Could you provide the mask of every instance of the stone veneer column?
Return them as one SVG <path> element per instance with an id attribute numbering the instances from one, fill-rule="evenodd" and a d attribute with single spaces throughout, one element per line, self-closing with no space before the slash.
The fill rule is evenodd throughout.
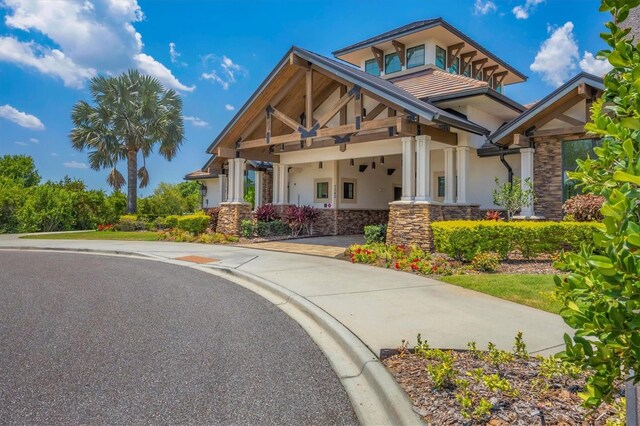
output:
<path id="1" fill-rule="evenodd" d="M 529 189 L 525 181 L 528 178 L 533 186 L 534 174 L 534 169 L 533 165 L 534 161 L 534 155 L 535 149 L 531 148 L 523 148 L 520 150 L 521 162 L 521 186 L 523 191 Z M 527 217 L 531 217 L 535 215 L 534 210 L 533 204 L 527 207 L 523 207 L 520 213 L 520 216 Z"/>
<path id="2" fill-rule="evenodd" d="M 415 198 L 415 172 L 416 164 L 415 153 L 416 141 L 415 137 L 402 137 L 402 194 L 401 201 L 413 201 Z"/>
<path id="3" fill-rule="evenodd" d="M 254 200 L 255 208 L 258 208 L 262 204 L 263 194 L 262 195 L 263 189 L 263 178 L 264 172 L 260 171 L 255 171 L 255 178 L 254 187 L 255 185 Z"/>
<path id="4" fill-rule="evenodd" d="M 467 204 L 467 197 L 466 193 L 467 185 L 467 176 L 468 160 L 469 152 L 470 148 L 463 146 L 456 147 L 457 157 L 457 198 L 456 202 L 459 204 Z"/>
<path id="5" fill-rule="evenodd" d="M 444 148 L 444 175 L 445 185 L 444 204 L 454 204 L 455 181 L 454 156 L 454 148 Z"/>
<path id="6" fill-rule="evenodd" d="M 430 168 L 430 153 L 431 137 L 425 135 L 415 136 L 416 142 L 416 188 L 415 201 L 431 201 L 430 178 L 431 173 Z"/>

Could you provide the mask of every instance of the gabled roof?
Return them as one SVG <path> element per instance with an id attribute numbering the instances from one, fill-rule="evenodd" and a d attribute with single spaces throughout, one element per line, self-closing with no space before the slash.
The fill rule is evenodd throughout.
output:
<path id="1" fill-rule="evenodd" d="M 486 56 L 502 66 L 506 69 L 524 80 L 529 78 L 502 60 L 475 41 L 441 18 L 425 20 L 417 21 L 386 32 L 332 52 L 334 56 L 338 57 L 357 50 L 372 46 L 421 31 L 441 26 L 465 42 L 472 45 L 479 51 Z"/>
<path id="2" fill-rule="evenodd" d="M 556 102 L 576 89 L 580 84 L 584 83 L 597 89 L 604 90 L 603 79 L 589 73 L 581 72 L 545 97 L 533 105 L 513 120 L 498 129 L 492 134 L 488 138 L 491 142 L 496 143 L 516 130 L 523 125 L 530 121 L 551 106 Z"/>
<path id="3" fill-rule="evenodd" d="M 206 151 L 211 152 L 225 137 L 237 122 L 247 111 L 256 99 L 285 67 L 289 66 L 289 59 L 292 54 L 337 77 L 385 99 L 427 120 L 449 125 L 455 128 L 482 135 L 488 135 L 489 131 L 483 127 L 468 120 L 450 113 L 417 98 L 408 92 L 388 81 L 379 77 L 368 74 L 353 66 L 320 55 L 298 47 L 293 46 L 284 56 L 252 95 L 210 145 Z"/>

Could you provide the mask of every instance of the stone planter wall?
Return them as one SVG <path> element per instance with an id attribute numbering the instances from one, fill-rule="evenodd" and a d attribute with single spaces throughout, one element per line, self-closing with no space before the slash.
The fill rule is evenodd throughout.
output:
<path id="1" fill-rule="evenodd" d="M 252 217 L 251 205 L 247 203 L 221 203 L 218 217 L 218 221 L 216 231 L 222 234 L 239 236 L 240 232 L 240 221 L 253 218 Z"/>
<path id="2" fill-rule="evenodd" d="M 480 219 L 480 210 L 478 205 L 443 205 L 424 203 L 391 203 L 390 208 L 387 232 L 387 243 L 391 244 L 412 245 L 416 245 L 426 250 L 433 250 L 433 236 L 430 224 L 434 221 L 468 219 Z"/>
<path id="3" fill-rule="evenodd" d="M 346 235 L 363 234 L 365 225 L 371 225 L 386 224 L 389 219 L 389 210 L 349 210 L 345 209 L 343 210 L 337 210 L 336 227 L 336 231 L 337 235 Z"/>

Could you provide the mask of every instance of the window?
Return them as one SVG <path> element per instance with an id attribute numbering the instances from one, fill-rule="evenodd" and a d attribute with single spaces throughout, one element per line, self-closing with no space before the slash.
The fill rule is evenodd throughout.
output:
<path id="1" fill-rule="evenodd" d="M 471 77 L 471 63 L 469 63 L 462 72 L 462 75 L 467 77 Z"/>
<path id="2" fill-rule="evenodd" d="M 325 203 L 329 201 L 329 195 L 330 181 L 327 179 L 316 179 L 315 182 L 315 187 L 314 202 L 319 203 Z"/>
<path id="3" fill-rule="evenodd" d="M 435 65 L 439 68 L 443 69 L 443 71 L 446 67 L 446 59 L 447 55 L 446 50 L 438 46 L 436 46 L 436 54 Z"/>
<path id="4" fill-rule="evenodd" d="M 495 86 L 495 90 L 500 93 L 503 93 L 503 85 L 501 82 L 496 88 Z"/>
<path id="5" fill-rule="evenodd" d="M 445 195 L 445 177 L 443 176 L 438 176 L 437 181 L 437 191 L 438 197 L 444 197 Z"/>
<path id="6" fill-rule="evenodd" d="M 425 63 L 425 48 L 423 44 L 419 46 L 414 47 L 407 49 L 407 68 L 412 68 L 424 65 Z"/>
<path id="7" fill-rule="evenodd" d="M 379 76 L 380 74 L 380 67 L 379 69 L 378 63 L 376 59 L 372 59 L 365 62 L 365 72 L 372 75 Z"/>
<path id="8" fill-rule="evenodd" d="M 397 53 L 393 53 L 385 56 L 385 74 L 389 74 L 400 71 L 401 67 L 400 60 Z"/>
<path id="9" fill-rule="evenodd" d="M 449 67 L 448 71 L 453 74 L 458 74 L 460 66 L 460 58 L 458 57 L 456 58 L 455 58 L 451 66 L 452 67 Z"/>
<path id="10" fill-rule="evenodd" d="M 579 140 L 566 141 L 562 143 L 562 164 L 563 202 L 575 195 L 582 193 L 582 189 L 576 187 L 577 182 L 568 178 L 565 172 L 575 171 L 577 167 L 577 160 L 584 160 L 589 156 L 594 159 L 595 155 L 593 149 L 601 144 L 599 139 L 581 139 Z"/>
<path id="11" fill-rule="evenodd" d="M 342 179 L 342 201 L 346 203 L 356 203 L 356 181 L 353 179 Z"/>

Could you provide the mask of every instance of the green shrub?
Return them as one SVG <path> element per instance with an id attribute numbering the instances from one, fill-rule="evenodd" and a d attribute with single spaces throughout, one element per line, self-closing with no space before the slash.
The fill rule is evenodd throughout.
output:
<path id="1" fill-rule="evenodd" d="M 167 215 L 169 216 L 159 217 L 154 221 L 155 228 L 160 229 L 172 229 L 177 227 L 178 221 L 178 217 L 180 216 L 174 215 Z"/>
<path id="2" fill-rule="evenodd" d="M 594 230 L 601 226 L 592 222 L 505 222 L 482 221 L 443 221 L 431 223 L 436 250 L 459 260 L 471 261 L 479 253 L 494 252 L 504 259 L 514 250 L 520 250 L 525 258 L 532 258 L 542 254 L 553 254 L 565 249 L 579 249 L 582 243 L 592 242 Z"/>
<path id="3" fill-rule="evenodd" d="M 197 235 L 205 231 L 209 225 L 210 219 L 209 215 L 201 214 L 195 214 L 191 215 L 177 216 L 177 221 L 176 228 Z"/>
<path id="4" fill-rule="evenodd" d="M 496 272 L 499 268 L 501 259 L 500 255 L 494 252 L 480 252 L 475 255 L 471 263 L 474 270 L 481 272 Z"/>
<path id="5" fill-rule="evenodd" d="M 268 222 L 258 221 L 257 223 L 256 232 L 258 236 L 263 237 L 281 236 L 290 234 L 291 230 L 288 225 L 280 220 L 274 220 Z"/>
<path id="6" fill-rule="evenodd" d="M 379 225 L 368 225 L 364 227 L 364 235 L 366 244 L 380 243 L 386 243 L 387 224 L 381 224 Z"/>
<path id="7" fill-rule="evenodd" d="M 240 235 L 245 238 L 249 238 L 254 237 L 257 231 L 257 225 L 253 220 L 249 219 L 246 219 L 241 221 L 240 226 Z"/>
<path id="8" fill-rule="evenodd" d="M 146 230 L 148 225 L 144 222 L 137 219 L 139 218 L 135 215 L 122 215 L 115 226 L 116 230 L 126 232 Z"/>

